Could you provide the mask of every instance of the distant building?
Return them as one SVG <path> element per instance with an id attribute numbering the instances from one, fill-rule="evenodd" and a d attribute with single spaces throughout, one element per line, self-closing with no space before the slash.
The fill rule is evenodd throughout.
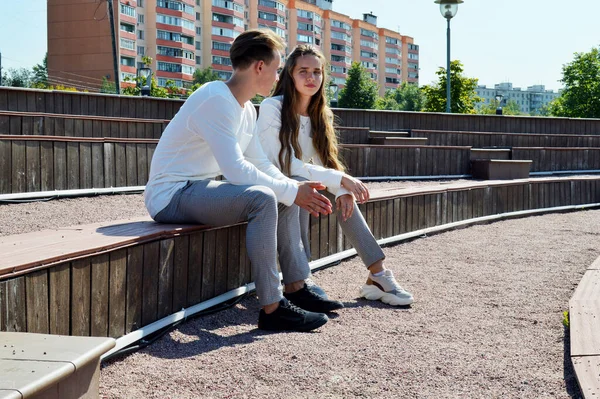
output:
<path id="1" fill-rule="evenodd" d="M 234 38 L 249 28 L 269 28 L 286 40 L 289 50 L 299 43 L 308 43 L 321 49 L 329 60 L 333 82 L 341 88 L 345 85 L 348 70 L 354 60 L 366 67 L 372 78 L 380 84 L 380 95 L 387 89 L 397 88 L 404 81 L 418 85 L 419 49 L 411 37 L 377 26 L 377 16 L 365 13 L 362 19 L 354 19 L 332 10 L 332 0 L 113 0 L 118 68 L 121 80 L 135 77 L 139 68 L 143 67 L 142 56 L 153 58 L 151 67 L 161 87 L 170 79 L 179 87 L 191 88 L 194 70 L 211 66 L 223 80 L 229 78 L 232 72 L 229 49 Z M 50 80 L 81 88 L 99 88 L 103 76 L 114 82 L 114 71 L 110 29 L 105 2 L 89 1 L 76 5 L 59 0 L 48 0 L 48 64 Z"/>
<path id="2" fill-rule="evenodd" d="M 543 106 L 549 103 L 556 98 L 560 96 L 560 92 L 555 92 L 551 90 L 546 90 L 544 85 L 533 85 L 524 90 L 519 87 L 513 87 L 512 83 L 504 82 L 505 83 L 495 84 L 494 88 L 488 88 L 484 85 L 479 85 L 476 89 L 476 94 L 484 100 L 476 105 L 479 109 L 483 104 L 489 104 L 494 102 L 497 95 L 503 95 L 502 104 L 505 105 L 512 100 L 520 107 L 521 112 L 526 114 L 535 115 L 539 113 Z"/>

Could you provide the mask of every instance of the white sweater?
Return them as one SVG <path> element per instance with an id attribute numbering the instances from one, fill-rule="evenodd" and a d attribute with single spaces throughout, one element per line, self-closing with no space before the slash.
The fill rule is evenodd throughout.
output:
<path id="1" fill-rule="evenodd" d="M 309 180 L 318 181 L 327 186 L 327 190 L 337 197 L 350 193 L 340 185 L 344 173 L 335 169 L 325 168 L 313 144 L 310 117 L 300 116 L 300 125 L 298 141 L 302 152 L 302 161 L 293 154 L 291 160 L 290 175 L 303 177 Z M 279 134 L 281 122 L 282 95 L 264 99 L 261 105 L 257 125 L 257 133 L 260 138 L 263 150 L 271 162 L 281 169 L 279 161 L 279 154 L 281 147 L 281 143 L 279 139 Z"/>
<path id="2" fill-rule="evenodd" d="M 249 102 L 241 106 L 224 82 L 217 81 L 205 84 L 191 95 L 165 129 L 154 153 L 151 164 L 149 180 L 146 186 L 145 201 L 149 213 L 153 217 L 168 205 L 173 195 L 189 181 L 208 179 L 222 174 L 230 183 L 238 185 L 263 185 L 272 189 L 280 202 L 289 205 L 293 204 L 297 194 L 297 182 L 284 176 L 277 167 L 272 164 L 266 156 L 255 133 L 256 125 L 256 112 L 254 106 Z"/>

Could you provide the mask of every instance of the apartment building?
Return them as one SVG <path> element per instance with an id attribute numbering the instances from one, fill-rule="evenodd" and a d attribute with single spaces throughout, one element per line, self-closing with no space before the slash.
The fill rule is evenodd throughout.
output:
<path id="1" fill-rule="evenodd" d="M 505 105 L 510 101 L 514 101 L 519 107 L 522 113 L 533 115 L 539 115 L 540 110 L 546 105 L 555 99 L 560 96 L 560 92 L 555 92 L 551 90 L 546 90 L 544 85 L 537 85 L 529 86 L 524 90 L 519 87 L 513 87 L 513 84 L 509 82 L 502 82 L 504 83 L 495 84 L 493 88 L 489 88 L 484 85 L 478 85 L 476 89 L 476 94 L 484 100 L 476 105 L 479 109 L 482 105 L 496 102 L 496 95 L 502 95 L 502 104 Z"/>
<path id="2" fill-rule="evenodd" d="M 343 88 L 352 62 L 359 61 L 379 85 L 381 94 L 405 81 L 418 85 L 418 47 L 411 38 L 377 25 L 377 16 L 365 13 L 362 19 L 355 19 L 332 10 L 332 0 L 112 0 L 119 76 L 121 82 L 127 78 L 134 78 L 143 64 L 144 55 L 153 59 L 151 66 L 159 85 L 164 86 L 169 79 L 180 87 L 191 87 L 196 68 L 211 67 L 223 79 L 230 78 L 232 71 L 229 50 L 235 37 L 249 28 L 270 28 L 288 43 L 288 50 L 301 43 L 307 43 L 321 49 L 328 59 L 333 84 Z M 48 62 L 50 78 L 75 86 L 76 81 L 93 89 L 99 87 L 103 77 L 114 81 L 113 57 L 110 27 L 106 2 L 94 0 L 82 0 L 77 4 L 67 4 L 62 0 L 48 0 Z"/>

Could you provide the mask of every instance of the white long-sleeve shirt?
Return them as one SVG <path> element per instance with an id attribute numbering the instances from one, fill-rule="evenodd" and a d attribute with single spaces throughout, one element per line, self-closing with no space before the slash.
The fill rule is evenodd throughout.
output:
<path id="1" fill-rule="evenodd" d="M 310 117 L 300 116 L 300 125 L 298 141 L 302 152 L 302 159 L 298 159 L 295 154 L 291 155 L 290 176 L 300 176 L 310 180 L 322 182 L 335 197 L 350 193 L 340 185 L 344 172 L 333 169 L 323 167 L 323 163 L 312 142 Z M 279 133 L 281 126 L 282 95 L 264 99 L 261 105 L 257 125 L 257 133 L 260 138 L 263 150 L 271 162 L 281 169 L 279 161 L 279 154 L 281 147 L 281 143 L 279 139 Z"/>
<path id="2" fill-rule="evenodd" d="M 278 201 L 289 206 L 294 202 L 298 189 L 297 182 L 286 177 L 266 156 L 255 133 L 256 127 L 256 110 L 249 100 L 242 108 L 224 82 L 218 81 L 205 84 L 191 95 L 165 129 L 154 153 L 151 164 L 149 180 L 145 192 L 145 204 L 152 218 L 168 205 L 175 192 L 181 188 L 189 181 L 208 179 L 222 174 L 230 183 L 238 185 L 262 185 L 271 188 L 277 196 Z"/>

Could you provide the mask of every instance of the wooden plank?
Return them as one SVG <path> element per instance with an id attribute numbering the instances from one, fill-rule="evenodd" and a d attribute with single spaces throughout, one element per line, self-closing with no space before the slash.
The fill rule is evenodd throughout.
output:
<path id="1" fill-rule="evenodd" d="M 71 289 L 71 272 L 70 263 L 67 262 L 53 267 L 49 269 L 49 316 L 50 326 L 49 331 L 51 334 L 70 335 L 70 313 L 71 305 L 70 301 Z"/>
<path id="2" fill-rule="evenodd" d="M 114 149 L 115 149 L 113 162 L 115 166 L 116 175 L 115 182 L 115 187 L 123 187 L 127 186 L 127 172 L 126 146 L 124 143 L 114 143 Z"/>
<path id="3" fill-rule="evenodd" d="M 201 300 L 203 301 L 214 297 L 215 281 L 216 244 L 216 230 L 210 230 L 205 233 L 203 245 L 202 272 L 202 291 Z"/>
<path id="4" fill-rule="evenodd" d="M 11 188 L 13 193 L 23 193 L 27 191 L 27 185 L 26 172 L 27 168 L 26 161 L 26 142 L 22 141 L 12 141 L 12 150 L 11 154 L 12 164 Z"/>
<path id="5" fill-rule="evenodd" d="M 67 142 L 54 142 L 54 189 L 59 190 L 67 189 Z"/>
<path id="6" fill-rule="evenodd" d="M 373 213 L 373 217 L 372 221 L 373 229 L 372 231 L 375 238 L 378 239 L 382 238 L 381 217 L 382 205 L 382 201 L 377 201 L 373 203 L 371 203 L 372 205 L 369 209 L 369 205 L 367 208 Z"/>
<path id="7" fill-rule="evenodd" d="M 45 191 L 54 190 L 54 147 L 53 142 L 49 141 L 40 141 L 40 190 Z"/>
<path id="8" fill-rule="evenodd" d="M 115 150 L 115 143 L 103 143 L 103 152 L 104 156 L 103 161 L 104 187 L 116 187 L 116 173 Z"/>
<path id="9" fill-rule="evenodd" d="M 92 177 L 92 143 L 86 142 L 81 142 L 80 144 L 79 169 L 80 173 L 79 174 L 79 188 L 93 188 Z"/>
<path id="10" fill-rule="evenodd" d="M 138 167 L 136 144 L 129 143 L 125 145 L 126 163 L 126 186 L 133 186 L 138 185 L 138 176 L 137 165 Z"/>
<path id="11" fill-rule="evenodd" d="M 64 131 L 64 136 L 72 137 L 75 136 L 74 127 L 74 120 L 70 118 L 61 118 Z"/>
<path id="12" fill-rule="evenodd" d="M 328 217 L 328 240 L 329 246 L 328 251 L 328 255 L 331 255 L 341 250 L 342 249 L 338 249 L 338 222 L 336 213 L 332 212 Z M 336 199 L 332 196 L 328 196 L 328 197 L 334 205 Z"/>
<path id="13" fill-rule="evenodd" d="M 319 231 L 320 233 L 319 226 L 319 218 L 317 217 L 309 216 L 309 222 L 310 242 L 310 246 L 311 260 L 315 260 L 319 258 Z"/>
<path id="14" fill-rule="evenodd" d="M 25 275 L 26 297 L 27 331 L 34 333 L 49 333 L 49 329 L 48 278 L 48 270 L 42 270 L 34 272 Z"/>
<path id="15" fill-rule="evenodd" d="M 592 356 L 571 356 L 573 366 L 584 399 L 596 398 L 600 397 L 600 372 L 600 355 L 596 355 Z"/>
<path id="16" fill-rule="evenodd" d="M 127 248 L 127 272 L 126 295 L 126 316 L 125 333 L 129 333 L 138 329 L 142 326 L 142 299 L 143 263 L 143 246 L 135 246 Z"/>
<path id="17" fill-rule="evenodd" d="M 110 253 L 109 258 L 109 302 L 108 333 L 110 337 L 117 338 L 123 336 L 126 332 L 126 313 L 127 303 L 126 299 L 127 263 L 127 249 L 121 249 Z"/>
<path id="18" fill-rule="evenodd" d="M 103 143 L 91 143 L 91 167 L 92 187 L 97 188 L 101 188 L 105 187 L 104 173 L 103 156 L 103 151 L 104 147 Z"/>
<path id="19" fill-rule="evenodd" d="M 403 217 L 402 219 L 401 211 L 404 209 L 401 209 L 401 199 L 399 198 L 394 198 L 393 201 L 393 212 L 392 235 L 395 235 L 393 236 L 400 234 L 401 230 L 401 224 L 405 223 Z"/>
<path id="20" fill-rule="evenodd" d="M 174 239 L 170 239 L 165 239 L 160 241 L 159 256 L 158 289 L 158 320 L 172 313 L 173 301 L 174 251 Z"/>
<path id="21" fill-rule="evenodd" d="M 144 326 L 158 320 L 158 289 L 159 267 L 159 242 L 152 242 L 144 245 L 143 271 L 142 290 L 142 325 Z"/>
<path id="22" fill-rule="evenodd" d="M 6 306 L 3 310 L 2 322 L 5 328 L 5 331 L 14 332 L 27 332 L 28 331 L 27 299 L 26 282 L 26 277 L 24 276 L 0 282 L 4 284 L 4 294 Z"/>
<path id="23" fill-rule="evenodd" d="M 109 254 L 102 254 L 92 258 L 91 277 L 91 327 L 90 332 L 92 336 L 100 336 L 104 337 L 108 336 L 109 314 Z"/>
<path id="24" fill-rule="evenodd" d="M 12 141 L 8 140 L 0 140 L 0 194 L 7 194 L 12 192 L 11 188 L 12 170 Z"/>
<path id="25" fill-rule="evenodd" d="M 187 303 L 188 277 L 189 240 L 189 235 L 176 237 L 174 238 L 173 285 L 172 312 L 176 312 L 186 307 Z"/>
<path id="26" fill-rule="evenodd" d="M 91 290 L 91 262 L 89 258 L 84 259 L 73 261 L 71 266 L 72 270 L 72 289 L 71 312 L 71 335 L 82 336 L 90 336 Z"/>
<path id="27" fill-rule="evenodd" d="M 188 307 L 201 302 L 202 298 L 202 276 L 203 250 L 204 232 L 198 232 L 200 233 L 195 233 L 189 236 L 189 255 L 188 272 L 187 305 Z"/>
<path id="28" fill-rule="evenodd" d="M 136 148 L 137 154 L 136 153 L 137 166 L 137 182 L 136 184 L 141 186 L 146 184 L 148 180 L 149 175 L 147 149 L 147 144 L 142 143 L 136 144 Z"/>
<path id="29" fill-rule="evenodd" d="M 227 273 L 228 265 L 228 237 L 229 233 L 227 228 L 221 228 L 216 231 L 216 259 L 215 268 L 214 291 L 214 296 L 216 296 L 227 292 L 227 283 L 228 277 Z"/>
<path id="30" fill-rule="evenodd" d="M 75 142 L 67 142 L 67 146 L 66 150 L 67 154 L 67 189 L 78 189 L 80 184 L 80 159 L 79 144 L 81 143 Z"/>

